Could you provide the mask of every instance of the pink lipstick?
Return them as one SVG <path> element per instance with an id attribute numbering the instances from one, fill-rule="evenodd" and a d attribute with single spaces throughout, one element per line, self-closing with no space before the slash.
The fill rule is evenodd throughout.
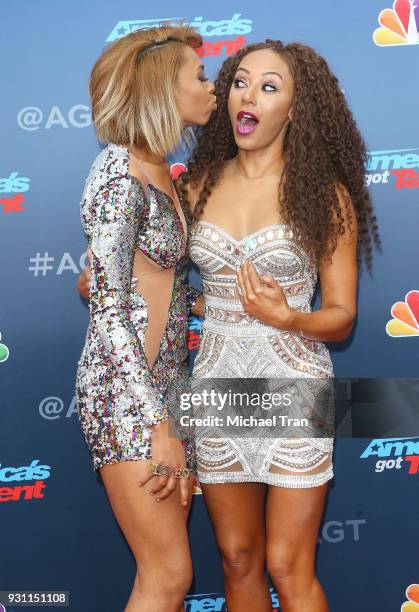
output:
<path id="1" fill-rule="evenodd" d="M 236 129 L 239 135 L 247 135 L 253 132 L 256 128 L 259 122 L 258 118 L 254 114 L 247 111 L 240 111 L 237 116 Z"/>

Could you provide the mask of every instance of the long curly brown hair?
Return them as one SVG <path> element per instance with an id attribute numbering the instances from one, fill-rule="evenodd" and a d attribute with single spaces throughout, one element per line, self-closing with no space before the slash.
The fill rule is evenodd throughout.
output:
<path id="1" fill-rule="evenodd" d="M 186 171 L 179 177 L 178 186 L 181 196 L 188 202 L 188 183 L 192 189 L 201 188 L 193 212 L 193 217 L 197 219 L 201 216 L 212 189 L 220 179 L 225 162 L 235 157 L 238 151 L 228 111 L 228 97 L 235 73 L 242 59 L 251 52 L 263 49 L 273 49 L 287 64 L 294 80 L 294 92 L 292 120 L 288 126 L 284 142 L 284 167 L 278 189 L 279 211 L 284 222 L 293 227 L 296 237 L 305 249 L 314 256 L 317 263 L 323 258 L 329 259 L 336 247 L 338 234 L 345 233 L 345 223 L 351 224 L 352 217 L 349 196 L 356 212 L 358 231 L 358 265 L 364 260 L 370 273 L 372 269 L 372 241 L 379 249 L 382 245 L 369 193 L 365 185 L 366 146 L 336 78 L 325 60 L 310 47 L 296 43 L 285 45 L 280 41 L 268 40 L 264 42 L 249 45 L 224 61 L 215 83 L 217 109 L 212 115 L 207 125 L 197 129 L 197 142 Z M 337 191 L 341 194 L 345 205 L 345 219 L 340 206 Z"/>

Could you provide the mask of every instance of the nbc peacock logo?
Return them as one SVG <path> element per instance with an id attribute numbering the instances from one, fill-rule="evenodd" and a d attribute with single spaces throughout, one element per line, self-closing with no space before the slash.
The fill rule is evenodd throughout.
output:
<path id="1" fill-rule="evenodd" d="M 419 584 L 412 584 L 407 587 L 406 592 L 406 596 L 408 601 L 404 602 L 401 607 L 401 612 L 419 612 Z"/>
<path id="2" fill-rule="evenodd" d="M 4 362 L 8 359 L 9 355 L 9 348 L 4 344 L 0 342 L 0 363 Z M 0 331 L 0 341 L 2 336 Z M 0 612 L 1 612 L 1 608 L 0 607 Z"/>
<path id="3" fill-rule="evenodd" d="M 393 8 L 386 8 L 379 13 L 378 20 L 381 27 L 377 28 L 373 34 L 373 40 L 376 45 L 381 46 L 391 46 L 419 44 L 419 0 L 395 0 L 393 3 Z"/>
<path id="4" fill-rule="evenodd" d="M 404 301 L 400 301 L 393 304 L 391 308 L 391 314 L 394 318 L 386 323 L 386 331 L 389 336 L 394 337 L 404 337 L 419 336 L 419 290 L 412 290 L 407 293 Z"/>

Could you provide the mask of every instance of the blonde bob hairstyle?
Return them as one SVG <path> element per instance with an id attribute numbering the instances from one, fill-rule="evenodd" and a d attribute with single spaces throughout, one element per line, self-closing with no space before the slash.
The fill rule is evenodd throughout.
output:
<path id="1" fill-rule="evenodd" d="M 92 105 L 92 116 L 98 138 L 102 143 L 148 146 L 153 153 L 163 157 L 178 147 L 182 141 L 183 125 L 175 100 L 175 92 L 179 70 L 185 60 L 185 44 L 195 49 L 202 45 L 202 39 L 195 29 L 185 26 L 162 26 L 133 32 L 111 44 L 101 55 L 92 69 L 89 86 Z"/>

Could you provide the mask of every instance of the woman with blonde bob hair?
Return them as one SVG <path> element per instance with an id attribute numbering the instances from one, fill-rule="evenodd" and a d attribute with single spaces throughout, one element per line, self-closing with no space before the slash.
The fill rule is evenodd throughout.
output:
<path id="1" fill-rule="evenodd" d="M 195 30 L 185 26 L 166 26 L 132 33 L 109 46 L 93 66 L 90 83 L 93 118 L 99 140 L 106 145 L 94 161 L 85 185 L 81 203 L 81 219 L 89 244 L 90 274 L 90 319 L 83 350 L 78 365 L 76 383 L 78 413 L 95 472 L 102 478 L 113 511 L 137 562 L 137 574 L 125 612 L 178 611 L 193 579 L 186 523 L 193 488 L 194 452 L 192 436 L 179 431 L 180 394 L 187 390 L 188 376 L 186 335 L 189 311 L 202 315 L 202 298 L 198 291 L 186 285 L 187 263 L 187 233 L 191 218 L 186 206 L 177 196 L 165 157 L 181 143 L 185 129 L 192 124 L 205 126 L 216 106 L 213 83 L 207 79 L 196 50 L 203 42 Z"/>

